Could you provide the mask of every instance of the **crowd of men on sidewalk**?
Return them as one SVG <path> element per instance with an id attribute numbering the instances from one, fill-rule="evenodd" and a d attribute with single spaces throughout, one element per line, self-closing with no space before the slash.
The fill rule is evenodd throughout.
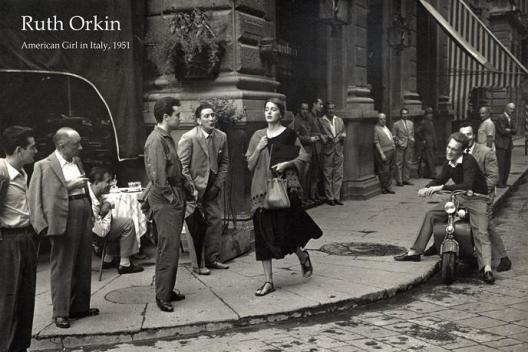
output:
<path id="1" fill-rule="evenodd" d="M 94 167 L 87 178 L 78 154 L 82 150 L 80 134 L 72 128 L 62 127 L 53 136 L 55 151 L 35 164 L 29 187 L 25 166 L 33 163 L 37 152 L 33 130 L 27 127 L 11 126 L 3 131 L 1 143 L 6 157 L 0 161 L 0 299 L 0 351 L 25 351 L 30 345 L 35 296 L 37 251 L 33 235 L 47 236 L 51 244 L 51 290 L 54 324 L 60 328 L 70 328 L 70 320 L 99 314 L 99 309 L 90 307 L 91 287 L 92 234 L 119 241 L 118 249 L 103 258 L 105 267 L 116 267 L 120 275 L 134 273 L 144 270 L 129 259 L 139 251 L 135 230 L 131 219 L 111 218 L 111 204 L 105 201 L 104 194 L 108 192 L 112 174 L 110 170 Z M 229 161 L 226 134 L 215 127 L 216 119 L 213 106 L 203 102 L 195 111 L 196 127 L 183 135 L 177 146 L 170 133 L 179 127 L 181 110 L 179 101 L 171 96 L 158 99 L 154 107 L 154 116 L 157 124 L 145 143 L 145 169 L 149 180 L 144 199 L 157 231 L 157 250 L 155 284 L 156 302 L 161 311 L 173 312 L 172 302 L 185 299 L 184 295 L 175 289 L 182 227 L 198 211 L 205 219 L 204 257 L 193 262 L 193 270 L 200 275 L 209 275 L 212 269 L 229 269 L 221 262 L 220 251 L 222 228 L 221 192 L 229 169 Z M 512 137 L 516 132 L 511 116 L 516 107 L 511 102 L 499 118 L 491 121 L 488 108 L 481 108 L 482 121 L 476 144 L 471 126 L 463 125 L 459 133 L 451 136 L 448 144 L 446 161 L 439 176 L 435 173 L 434 150 L 436 140 L 432 109 L 427 109 L 424 121 L 415 130 L 406 108 L 400 110 L 401 119 L 395 122 L 392 131 L 386 126 L 386 116 L 381 113 L 374 131 L 374 148 L 376 168 L 384 193 L 391 194 L 393 166 L 397 168 L 396 181 L 397 186 L 411 185 L 409 167 L 416 142 L 426 166 L 424 173 L 435 180 L 419 193 L 426 196 L 446 187 L 444 183 L 451 177 L 458 184 L 484 185 L 475 191 L 491 197 L 475 228 L 479 257 L 484 281 L 492 284 L 493 276 L 489 277 L 492 245 L 494 257 L 502 258 L 498 270 L 509 270 L 511 265 L 499 235 L 494 230 L 491 208 L 495 187 L 505 187 L 511 163 Z M 331 206 L 342 205 L 341 198 L 346 132 L 343 120 L 335 115 L 335 104 L 315 99 L 310 107 L 304 102 L 289 127 L 294 130 L 311 158 L 301 175 L 306 202 L 326 202 Z M 427 214 L 416 243 L 408 253 L 394 259 L 408 261 L 419 261 L 432 232 L 429 228 L 435 219 L 434 210 Z M 470 174 L 478 178 L 469 182 L 466 175 L 471 167 L 481 171 Z"/>

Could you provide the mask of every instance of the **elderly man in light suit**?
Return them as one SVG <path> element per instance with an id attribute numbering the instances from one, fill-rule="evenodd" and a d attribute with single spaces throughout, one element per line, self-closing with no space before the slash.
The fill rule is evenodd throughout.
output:
<path id="1" fill-rule="evenodd" d="M 401 119 L 395 122 L 393 126 L 393 135 L 396 147 L 396 157 L 397 179 L 397 186 L 409 185 L 413 185 L 410 181 L 410 172 L 409 168 L 412 156 L 412 150 L 415 142 L 414 135 L 414 127 L 413 122 L 408 119 L 409 110 L 403 107 L 400 111 Z"/>
<path id="2" fill-rule="evenodd" d="M 339 205 L 343 205 L 340 199 L 341 190 L 343 179 L 344 154 L 343 153 L 346 136 L 346 132 L 343 120 L 334 114 L 335 104 L 328 102 L 325 105 L 325 114 L 320 120 L 323 144 L 323 175 L 325 195 L 327 199 L 327 203 L 332 206 Z"/>
<path id="3" fill-rule="evenodd" d="M 95 308 L 90 308 L 91 274 L 91 232 L 93 221 L 88 186 L 81 162 L 78 155 L 82 148 L 80 135 L 73 129 L 65 127 L 58 130 L 53 139 L 56 149 L 51 155 L 35 164 L 34 170 L 29 187 L 30 221 L 37 234 L 49 236 L 51 244 L 50 260 L 51 264 L 51 289 L 54 321 L 57 327 L 64 328 L 70 327 L 69 318 L 80 318 L 99 314 L 99 310 Z"/>
<path id="4" fill-rule="evenodd" d="M 208 269 L 228 269 L 228 266 L 220 262 L 220 251 L 222 231 L 222 221 L 223 211 L 221 203 L 222 199 L 220 192 L 223 187 L 228 172 L 229 164 L 227 137 L 225 133 L 215 128 L 216 118 L 212 105 L 203 102 L 195 111 L 195 116 L 198 126 L 183 134 L 178 145 L 178 155 L 182 164 L 182 172 L 187 178 L 192 180 L 193 185 L 198 193 L 198 205 L 204 210 L 207 226 L 204 244 L 204 256 L 206 269 L 202 267 L 202 263 L 197 263 L 199 267 L 194 269 L 198 274 L 205 275 L 211 274 Z"/>

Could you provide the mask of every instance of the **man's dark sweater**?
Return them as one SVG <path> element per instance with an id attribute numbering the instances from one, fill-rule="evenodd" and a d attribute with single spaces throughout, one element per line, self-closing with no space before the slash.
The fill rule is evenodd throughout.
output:
<path id="1" fill-rule="evenodd" d="M 426 187 L 444 185 L 443 190 L 449 191 L 458 190 L 471 190 L 476 193 L 484 194 L 488 194 L 486 179 L 479 167 L 479 166 L 475 158 L 469 154 L 463 154 L 462 163 L 456 165 L 456 167 L 451 166 L 448 161 L 444 162 L 441 173 L 437 177 L 437 178 L 430 182 Z M 455 184 L 451 185 L 445 185 L 451 178 Z"/>

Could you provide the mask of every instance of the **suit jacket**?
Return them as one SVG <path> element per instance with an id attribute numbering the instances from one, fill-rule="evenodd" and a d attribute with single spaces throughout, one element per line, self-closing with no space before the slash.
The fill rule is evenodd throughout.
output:
<path id="1" fill-rule="evenodd" d="M 509 122 L 505 112 L 494 121 L 496 130 L 495 143 L 496 149 L 510 149 L 512 146 L 512 136 L 517 132 L 513 122 L 513 118 L 511 118 L 511 122 Z M 510 129 L 510 132 L 506 131 L 506 127 Z"/>
<path id="2" fill-rule="evenodd" d="M 343 156 L 344 144 L 344 140 L 346 137 L 346 131 L 344 123 L 342 119 L 336 116 L 335 117 L 335 136 L 332 132 L 331 123 L 326 116 L 326 115 L 319 119 L 320 124 L 321 132 L 327 139 L 323 146 L 322 152 L 326 155 L 331 155 L 334 151 L 338 156 Z"/>
<path id="3" fill-rule="evenodd" d="M 394 123 L 392 133 L 394 138 L 395 144 L 397 148 L 405 149 L 409 146 L 412 146 L 414 143 L 414 125 L 412 121 L 408 119 L 406 121 L 407 129 L 404 125 L 402 118 Z"/>
<path id="4" fill-rule="evenodd" d="M 426 143 L 425 147 L 429 148 L 434 149 L 435 145 L 436 137 L 435 127 L 433 121 L 424 118 L 419 124 L 416 129 L 415 134 L 416 139 L 421 142 L 425 141 Z"/>
<path id="5" fill-rule="evenodd" d="M 478 143 L 474 143 L 473 150 L 471 154 L 476 160 L 481 170 L 486 178 L 486 182 L 488 187 L 488 191 L 491 191 L 495 189 L 495 185 L 497 181 L 498 175 L 498 169 L 496 155 L 492 149 L 488 147 Z"/>
<path id="6" fill-rule="evenodd" d="M 46 236 L 53 236 L 62 235 L 66 232 L 66 228 L 69 208 L 68 192 L 63 172 L 59 161 L 54 152 L 46 158 L 35 163 L 34 169 L 29 186 L 28 196 L 30 211 L 30 221 L 37 234 L 40 234 L 47 229 Z M 76 156 L 73 160 L 77 165 L 82 174 L 83 172 L 82 162 Z M 85 192 L 89 192 L 86 186 Z"/>
<path id="7" fill-rule="evenodd" d="M 209 164 L 209 159 L 207 141 L 202 131 L 201 127 L 197 126 L 181 136 L 178 146 L 178 155 L 182 164 L 182 172 L 186 177 L 191 179 L 195 188 L 198 192 L 198 197 L 201 198 L 205 192 L 209 181 L 210 173 L 211 168 Z M 215 128 L 213 136 L 213 148 L 218 165 L 218 172 L 213 184 L 218 187 L 222 187 L 227 176 L 229 165 L 229 161 L 227 139 L 227 134 Z"/>
<path id="8" fill-rule="evenodd" d="M 10 178 L 8 170 L 6 165 L 5 164 L 5 159 L 0 159 L 0 204 L 2 204 L 6 195 L 10 182 Z M 0 227 L 0 241 L 3 237 L 2 236 L 2 230 Z"/>

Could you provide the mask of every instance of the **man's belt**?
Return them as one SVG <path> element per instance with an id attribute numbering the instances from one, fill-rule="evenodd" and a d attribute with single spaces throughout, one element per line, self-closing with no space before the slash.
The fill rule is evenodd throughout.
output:
<path id="1" fill-rule="evenodd" d="M 74 194 L 76 195 L 72 195 L 68 196 L 68 200 L 76 200 L 86 198 L 88 198 L 87 194 Z"/>
<path id="2" fill-rule="evenodd" d="M 11 228 L 2 228 L 1 227 L 0 232 L 2 236 L 11 235 L 29 234 L 33 234 L 34 232 L 33 228 L 30 226 L 25 226 L 27 227 Z"/>

